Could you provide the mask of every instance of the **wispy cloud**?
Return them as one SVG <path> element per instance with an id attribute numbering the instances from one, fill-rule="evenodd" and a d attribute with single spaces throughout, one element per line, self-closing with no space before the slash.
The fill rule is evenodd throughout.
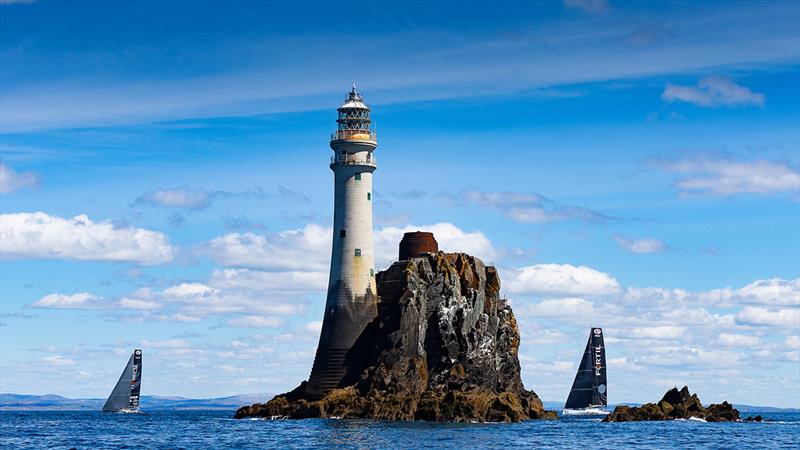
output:
<path id="1" fill-rule="evenodd" d="M 0 162 L 0 193 L 11 193 L 19 190 L 39 187 L 40 177 L 36 174 L 32 172 L 18 172 L 11 167 L 5 164 Z"/>
<path id="2" fill-rule="evenodd" d="M 687 195 L 696 194 L 719 195 L 791 193 L 800 194 L 800 171 L 786 163 L 766 160 L 740 161 L 729 158 L 700 155 L 695 157 L 676 160 L 662 158 L 652 159 L 654 164 L 664 170 L 682 175 L 675 183 L 681 193 Z"/>
<path id="3" fill-rule="evenodd" d="M 160 188 L 141 195 L 134 201 L 133 206 L 151 206 L 192 210 L 198 210 L 208 208 L 215 200 L 232 198 L 249 199 L 260 199 L 275 198 L 294 203 L 308 202 L 309 198 L 304 194 L 294 191 L 283 186 L 279 186 L 276 193 L 268 193 L 260 186 L 248 191 L 239 192 L 219 191 L 211 191 L 187 187 L 175 188 Z"/>
<path id="4" fill-rule="evenodd" d="M 511 220 L 520 223 L 544 223 L 571 220 L 576 220 L 593 223 L 606 223 L 611 217 L 584 207 L 564 205 L 559 205 L 547 198 L 535 193 L 507 192 L 494 192 L 471 189 L 455 194 L 441 193 L 440 197 L 447 202 L 454 204 L 477 205 L 489 207 L 499 211 Z"/>
<path id="5" fill-rule="evenodd" d="M 773 6 L 769 8 L 733 8 L 709 17 L 681 16 L 672 32 L 681 37 L 667 46 L 655 46 L 645 53 L 625 42 L 631 27 L 619 18 L 595 18 L 590 28 L 583 21 L 530 25 L 533 31 L 521 36 L 504 36 L 475 40 L 461 30 L 434 33 L 425 29 L 405 29 L 369 36 L 372 51 L 342 60 L 340 49 L 362 45 L 363 35 L 331 35 L 310 32 L 287 36 L 251 37 L 259 45 L 243 46 L 241 39 L 229 44 L 242 62 L 232 70 L 188 77 L 137 80 L 121 79 L 96 83 L 90 72 L 72 80 L 59 78 L 43 85 L 5 86 L 0 113 L 4 133 L 60 128 L 131 124 L 191 118 L 265 114 L 328 108 L 332 98 L 339 99 L 344 81 L 340 73 L 316 69 L 351 63 L 366 68 L 359 76 L 370 82 L 365 88 L 373 105 L 517 93 L 597 81 L 629 79 L 739 64 L 769 64 L 796 57 L 799 46 L 791 24 L 797 19 L 795 9 Z M 576 8 L 600 10 L 602 2 L 572 2 Z M 724 96 L 737 95 L 721 84 L 711 90 Z M 226 47 L 206 57 L 230 53 Z M 281 52 L 292 47 L 291 59 Z M 269 68 L 257 63 L 261 61 L 270 61 Z M 60 73 L 56 65 L 48 72 Z M 707 37 L 713 29 L 713 40 Z"/>
<path id="6" fill-rule="evenodd" d="M 633 253 L 643 254 L 654 253 L 664 252 L 668 247 L 665 243 L 660 240 L 653 238 L 633 238 L 619 235 L 614 237 L 614 238 L 621 248 Z"/>
<path id="7" fill-rule="evenodd" d="M 667 84 L 661 96 L 662 99 L 668 102 L 684 102 L 691 103 L 697 106 L 708 107 L 749 105 L 763 106 L 766 99 L 764 94 L 756 93 L 745 87 L 737 84 L 731 80 L 717 77 L 711 77 L 700 80 L 696 86 L 686 86 Z"/>

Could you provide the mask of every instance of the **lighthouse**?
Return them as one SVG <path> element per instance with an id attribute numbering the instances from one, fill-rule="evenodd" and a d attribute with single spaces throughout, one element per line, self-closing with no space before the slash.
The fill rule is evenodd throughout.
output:
<path id="1" fill-rule="evenodd" d="M 372 232 L 373 174 L 377 167 L 373 153 L 377 146 L 376 134 L 371 124 L 370 111 L 354 84 L 343 104 L 338 108 L 337 129 L 331 136 L 330 145 L 333 152 L 329 165 L 334 173 L 334 216 L 331 263 L 326 303 L 320 339 L 306 392 L 310 398 L 319 397 L 357 376 L 367 354 L 357 341 L 367 326 L 377 315 L 377 299 Z"/>

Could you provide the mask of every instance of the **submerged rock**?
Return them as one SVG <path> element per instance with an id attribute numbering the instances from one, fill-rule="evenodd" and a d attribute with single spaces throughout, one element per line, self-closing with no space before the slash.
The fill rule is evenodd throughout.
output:
<path id="1" fill-rule="evenodd" d="M 371 343 L 369 362 L 354 383 L 328 392 L 321 400 L 305 395 L 306 381 L 291 392 L 277 396 L 268 402 L 240 408 L 235 417 L 273 417 L 296 418 L 328 417 L 442 421 L 513 422 L 531 419 L 557 419 L 555 412 L 544 410 L 541 400 L 534 392 L 525 389 L 521 380 L 518 353 L 520 337 L 515 317 L 509 303 L 499 296 L 500 280 L 494 267 L 486 266 L 480 259 L 461 253 L 440 252 L 395 263 L 377 276 L 380 312 L 358 341 Z"/>
<path id="2" fill-rule="evenodd" d="M 711 422 L 727 422 L 739 420 L 739 411 L 726 401 L 720 404 L 712 404 L 704 408 L 696 394 L 691 394 L 685 385 L 681 390 L 673 388 L 666 393 L 658 403 L 648 403 L 639 407 L 617 406 L 613 412 L 604 418 L 604 422 L 652 421 L 696 418 Z"/>

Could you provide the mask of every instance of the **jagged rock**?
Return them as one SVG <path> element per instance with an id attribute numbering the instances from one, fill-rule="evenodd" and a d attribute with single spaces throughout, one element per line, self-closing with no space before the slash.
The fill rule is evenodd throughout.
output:
<path id="1" fill-rule="evenodd" d="M 358 340 L 373 343 L 368 363 L 355 383 L 329 392 L 320 400 L 311 400 L 304 395 L 305 382 L 291 392 L 277 396 L 267 403 L 240 408 L 235 417 L 277 417 L 292 418 L 325 417 L 444 421 L 511 422 L 532 419 L 558 419 L 554 412 L 544 410 L 542 402 L 534 392 L 525 389 L 521 380 L 518 352 L 521 337 L 511 306 L 499 296 L 500 280 L 494 267 L 487 267 L 480 259 L 461 253 L 438 253 L 395 263 L 377 276 L 380 313 Z"/>
<path id="2" fill-rule="evenodd" d="M 651 421 L 696 418 L 703 419 L 709 422 L 727 422 L 739 420 L 739 411 L 726 401 L 720 404 L 711 404 L 707 408 L 703 407 L 697 395 L 690 393 L 688 387 L 684 386 L 681 390 L 674 388 L 666 392 L 658 403 L 648 403 L 639 407 L 617 406 L 613 412 L 604 418 L 603 422 Z"/>

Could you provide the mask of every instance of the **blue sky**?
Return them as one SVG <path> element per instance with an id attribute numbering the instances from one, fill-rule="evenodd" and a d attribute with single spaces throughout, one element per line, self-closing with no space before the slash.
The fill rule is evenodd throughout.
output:
<path id="1" fill-rule="evenodd" d="M 674 385 L 687 384 L 705 400 L 800 407 L 800 6 L 795 2 L 570 2 L 387 3 L 383 2 L 0 2 L 0 373 L 0 391 L 105 397 L 132 347 L 145 349 L 145 393 L 201 397 L 289 390 L 308 375 L 318 335 L 328 267 L 333 188 L 328 141 L 336 111 L 354 77 L 373 113 L 379 136 L 374 206 L 377 262 L 383 268 L 391 262 L 404 229 L 432 229 L 445 250 L 470 252 L 497 266 L 521 325 L 523 381 L 547 400 L 564 400 L 590 326 L 604 326 L 608 342 L 610 402 L 648 401 Z"/>

